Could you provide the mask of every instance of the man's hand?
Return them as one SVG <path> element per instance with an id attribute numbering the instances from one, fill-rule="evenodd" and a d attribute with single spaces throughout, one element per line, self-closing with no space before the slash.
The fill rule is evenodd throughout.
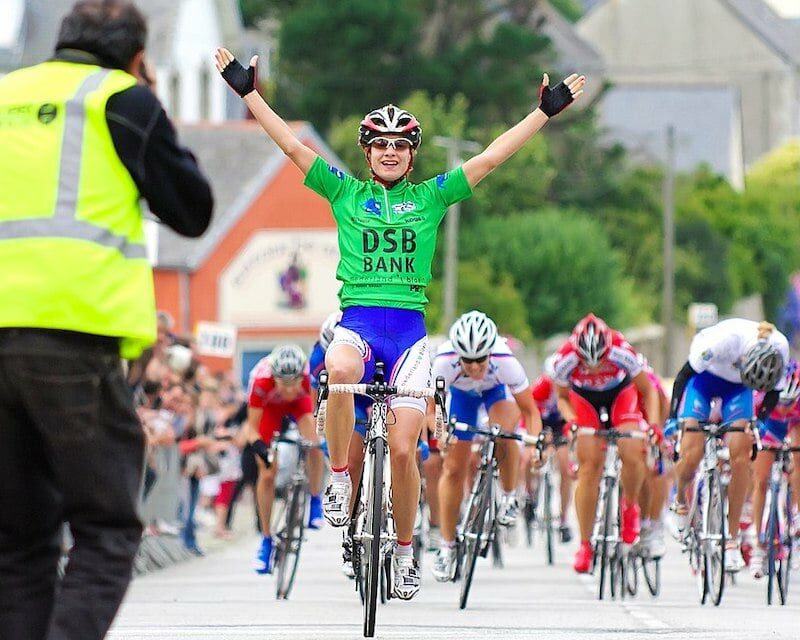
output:
<path id="1" fill-rule="evenodd" d="M 255 82 L 257 75 L 257 66 L 258 56 L 252 56 L 249 67 L 246 70 L 226 48 L 218 48 L 215 53 L 216 68 L 231 88 L 242 98 L 255 90 Z"/>
<path id="2" fill-rule="evenodd" d="M 566 108 L 583 92 L 583 88 L 586 82 L 585 77 L 572 74 L 553 88 L 549 86 L 549 75 L 545 72 L 539 93 L 540 102 L 538 108 L 549 117 L 556 115 Z"/>

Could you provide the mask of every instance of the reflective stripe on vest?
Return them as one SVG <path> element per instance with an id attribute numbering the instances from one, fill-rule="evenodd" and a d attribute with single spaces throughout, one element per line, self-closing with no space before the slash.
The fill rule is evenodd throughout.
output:
<path id="1" fill-rule="evenodd" d="M 84 79 L 73 97 L 66 102 L 55 213 L 54 217 L 0 221 L 0 237 L 8 239 L 39 238 L 65 238 L 83 240 L 120 251 L 126 258 L 146 258 L 145 244 L 131 242 L 126 238 L 113 234 L 110 230 L 76 219 L 79 182 L 83 157 L 83 144 L 85 120 L 85 101 L 88 95 L 99 87 L 111 71 L 107 69 L 101 69 Z"/>

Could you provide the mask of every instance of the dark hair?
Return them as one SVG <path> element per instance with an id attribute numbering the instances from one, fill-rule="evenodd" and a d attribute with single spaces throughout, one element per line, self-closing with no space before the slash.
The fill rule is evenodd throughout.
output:
<path id="1" fill-rule="evenodd" d="M 55 49 L 76 49 L 94 54 L 105 64 L 111 67 L 127 70 L 135 54 L 144 49 L 147 36 L 147 26 L 145 16 L 130 2 L 119 0 L 79 0 L 62 21 Z"/>

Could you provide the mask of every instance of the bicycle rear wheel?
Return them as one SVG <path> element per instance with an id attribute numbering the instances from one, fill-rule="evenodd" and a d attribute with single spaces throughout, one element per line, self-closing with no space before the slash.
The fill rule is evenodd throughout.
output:
<path id="1" fill-rule="evenodd" d="M 779 561 L 778 583 L 781 605 L 785 605 L 788 597 L 790 575 L 793 550 L 793 542 L 791 527 L 793 513 L 791 488 L 787 484 L 785 491 L 785 499 L 782 506 L 784 517 L 781 539 L 783 547 L 781 557 Z"/>
<path id="2" fill-rule="evenodd" d="M 661 571 L 660 566 L 660 558 L 642 558 L 642 572 L 646 584 L 649 591 L 652 596 L 658 596 L 660 592 L 660 575 Z"/>
<path id="3" fill-rule="evenodd" d="M 364 637 L 373 637 L 375 628 L 377 602 L 381 578 L 381 528 L 383 517 L 383 479 L 385 448 L 385 441 L 377 437 L 371 444 L 373 448 L 373 454 L 372 485 L 363 488 L 368 492 L 366 531 L 367 535 L 362 542 L 364 552 L 362 569 L 365 580 L 364 619 Z"/>
<path id="4" fill-rule="evenodd" d="M 769 501 L 768 520 L 766 530 L 767 558 L 767 605 L 773 604 L 773 595 L 776 585 L 776 576 L 778 565 L 777 553 L 780 545 L 779 534 L 778 516 L 777 493 L 776 488 L 771 488 L 769 495 Z"/>
<path id="5" fill-rule="evenodd" d="M 599 559 L 600 570 L 598 594 L 598 599 L 603 600 L 606 582 L 610 579 L 610 559 L 609 555 L 611 545 L 608 540 L 609 535 L 612 528 L 612 523 L 610 493 L 614 487 L 614 483 L 612 479 L 606 478 L 602 490 L 602 497 L 603 501 L 602 510 L 602 524 L 599 538 L 596 543 L 594 565 L 596 566 Z"/>
<path id="6" fill-rule="evenodd" d="M 714 605 L 718 607 L 722 598 L 725 584 L 726 520 L 725 496 L 720 483 L 718 474 L 714 471 L 707 479 L 707 490 L 706 495 L 708 510 L 707 530 L 703 544 L 704 568 L 707 574 L 708 588 Z"/>
<path id="7" fill-rule="evenodd" d="M 543 503 L 542 522 L 545 532 L 545 540 L 546 544 L 545 548 L 547 564 L 552 566 L 554 562 L 553 520 L 552 509 L 552 494 L 553 492 L 552 481 L 549 473 L 545 473 L 543 479 Z"/>
<path id="8" fill-rule="evenodd" d="M 278 599 L 287 599 L 292 588 L 296 575 L 303 539 L 307 495 L 304 486 L 294 486 L 290 488 L 291 495 L 288 500 L 288 506 L 286 512 L 286 525 L 283 537 L 279 542 L 278 557 L 276 583 Z"/>
<path id="9" fill-rule="evenodd" d="M 478 483 L 478 489 L 466 515 L 465 525 L 460 543 L 463 550 L 461 554 L 461 560 L 463 564 L 462 579 L 459 601 L 459 608 L 463 610 L 466 606 L 477 559 L 484 544 L 483 535 L 485 528 L 485 523 L 489 510 L 489 500 L 491 496 L 491 484 L 492 479 L 490 470 L 486 468 L 479 471 L 480 476 L 476 479 Z"/>
<path id="10" fill-rule="evenodd" d="M 622 561 L 626 564 L 624 573 L 625 583 L 625 587 L 628 594 L 632 596 L 636 596 L 638 592 L 639 581 L 638 576 L 638 564 L 643 564 L 644 561 L 634 553 L 627 553 L 627 559 Z"/>

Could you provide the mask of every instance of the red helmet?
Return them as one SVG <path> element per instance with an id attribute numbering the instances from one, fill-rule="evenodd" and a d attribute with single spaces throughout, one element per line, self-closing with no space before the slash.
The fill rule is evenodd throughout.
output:
<path id="1" fill-rule="evenodd" d="M 612 339 L 612 331 L 605 322 L 590 312 L 576 326 L 571 334 L 570 341 L 581 359 L 589 366 L 595 366 L 600 363 L 611 347 Z"/>
<path id="2" fill-rule="evenodd" d="M 413 114 L 394 105 L 389 104 L 367 114 L 360 123 L 358 141 L 362 147 L 368 146 L 374 138 L 389 134 L 398 135 L 408 140 L 415 150 L 420 144 L 422 131 L 419 123 Z"/>

